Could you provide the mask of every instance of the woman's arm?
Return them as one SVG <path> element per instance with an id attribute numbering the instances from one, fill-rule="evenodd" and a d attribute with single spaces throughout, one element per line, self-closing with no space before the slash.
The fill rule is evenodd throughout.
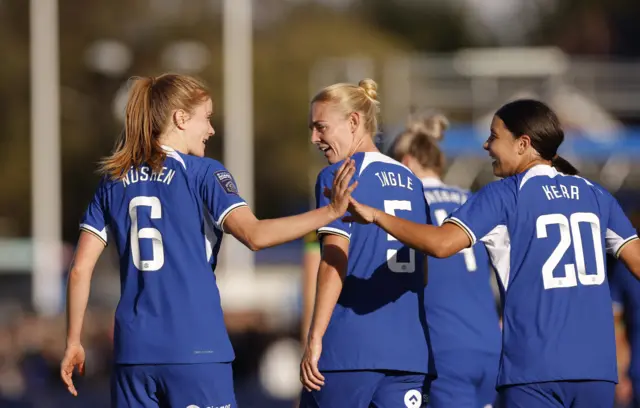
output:
<path id="1" fill-rule="evenodd" d="M 85 353 L 81 343 L 81 335 L 84 317 L 89 297 L 91 277 L 96 263 L 104 249 L 105 245 L 104 240 L 91 232 L 81 231 L 77 248 L 71 265 L 68 279 L 66 316 L 67 322 L 66 350 L 60 368 L 60 375 L 68 390 L 74 397 L 78 394 L 72 379 L 74 369 L 77 367 L 80 374 L 84 375 Z"/>
<path id="2" fill-rule="evenodd" d="M 255 251 L 285 243 L 299 238 L 337 219 L 341 216 L 337 211 L 328 206 L 293 216 L 272 219 L 258 220 L 249 207 L 245 206 L 233 210 L 224 223 L 224 230 L 232 235 L 250 249 Z"/>
<path id="3" fill-rule="evenodd" d="M 81 333 L 83 321 L 89 298 L 91 278 L 96 264 L 105 247 L 104 241 L 97 237 L 92 233 L 85 231 L 81 231 L 77 248 L 72 261 L 68 278 L 66 319 L 67 317 L 67 344 L 79 344 L 81 339 Z"/>
<path id="4" fill-rule="evenodd" d="M 400 241 L 431 256 L 439 258 L 444 258 L 449 257 L 470 246 L 472 243 L 469 237 L 462 228 L 451 222 L 446 222 L 441 226 L 415 223 L 383 212 L 379 212 L 379 216 L 375 220 L 375 224 L 379 226 Z"/>
<path id="5" fill-rule="evenodd" d="M 362 204 L 351 198 L 349 210 L 351 214 L 343 219 L 348 222 L 355 222 L 363 224 L 374 223 L 404 244 L 437 258 L 445 258 L 453 255 L 472 244 L 472 240 L 463 228 L 452 222 L 446 222 L 440 227 L 432 225 L 415 223 L 411 221 L 394 216 L 372 207 Z"/>
<path id="6" fill-rule="evenodd" d="M 338 219 L 346 212 L 350 195 L 357 185 L 357 181 L 349 186 L 350 181 L 355 171 L 355 165 L 353 160 L 345 160 L 336 173 L 331 191 L 331 202 L 326 206 L 301 214 L 293 216 L 273 219 L 261 220 L 257 219 L 254 214 L 246 205 L 233 210 L 225 219 L 223 225 L 224 229 L 249 248 L 254 251 L 285 243 L 297 239 Z"/>
<path id="7" fill-rule="evenodd" d="M 321 259 L 321 253 L 318 241 L 314 237 L 314 241 L 305 243 L 303 260 L 302 283 L 302 297 L 301 336 L 301 344 L 306 344 L 311 322 L 312 315 L 315 301 L 318 272 Z"/>
<path id="8" fill-rule="evenodd" d="M 328 234 L 323 237 L 322 256 L 318 272 L 316 295 L 311 325 L 301 365 L 301 381 L 306 390 L 319 390 L 324 384 L 324 377 L 318 369 L 318 364 L 322 350 L 322 340 L 342 290 L 344 280 L 347 272 L 349 241 L 345 236 Z"/>
<path id="9" fill-rule="evenodd" d="M 320 265 L 318 270 L 317 285 L 314 307 L 309 335 L 309 340 L 321 340 L 325 333 L 334 309 L 342 290 L 344 278 L 346 277 L 348 262 L 349 240 L 344 237 L 337 235 L 325 235 L 323 239 L 323 247 Z"/>
<path id="10" fill-rule="evenodd" d="M 619 250 L 618 258 L 622 261 L 629 271 L 638 279 L 640 279 L 640 239 L 635 238 L 622 246 Z"/>

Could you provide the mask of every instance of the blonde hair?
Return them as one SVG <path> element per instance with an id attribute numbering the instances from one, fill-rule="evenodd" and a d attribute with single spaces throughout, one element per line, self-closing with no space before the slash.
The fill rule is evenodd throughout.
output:
<path id="1" fill-rule="evenodd" d="M 439 175 L 443 171 L 445 164 L 445 158 L 439 146 L 439 142 L 443 140 L 445 131 L 449 126 L 449 121 L 443 114 L 437 113 L 422 113 L 424 114 L 410 116 L 405 129 L 396 139 L 391 149 L 391 156 L 400 162 L 404 156 L 409 155 L 415 158 L 423 168 L 435 170 Z"/>
<path id="2" fill-rule="evenodd" d="M 160 144 L 158 138 L 166 129 L 172 119 L 172 113 L 179 108 L 191 114 L 195 107 L 209 98 L 210 94 L 205 85 L 198 80 L 190 76 L 175 74 L 164 74 L 157 77 L 134 77 L 125 111 L 125 128 L 115 146 L 114 152 L 100 161 L 98 171 L 102 174 L 107 175 L 114 179 L 121 179 L 131 167 L 137 168 L 144 163 L 148 164 L 154 171 L 159 171 L 166 157 L 166 153 Z"/>
<path id="3" fill-rule="evenodd" d="M 450 124 L 449 120 L 443 114 L 436 112 L 425 112 L 417 114 L 411 114 L 408 119 L 406 125 L 406 129 L 414 133 L 423 133 L 429 136 L 439 142 L 443 140 L 445 130 L 447 130 Z"/>
<path id="4" fill-rule="evenodd" d="M 372 136 L 378 131 L 378 121 L 379 107 L 380 103 L 377 98 L 377 84 L 374 80 L 366 78 L 360 81 L 357 86 L 349 83 L 339 83 L 326 87 L 313 97 L 311 103 L 318 102 L 332 103 L 340 107 L 346 116 L 354 112 L 360 112 L 364 118 L 363 123 L 365 131 Z"/>

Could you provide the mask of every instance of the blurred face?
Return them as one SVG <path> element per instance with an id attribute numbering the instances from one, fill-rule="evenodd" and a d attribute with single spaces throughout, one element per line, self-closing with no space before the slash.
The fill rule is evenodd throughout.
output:
<path id="1" fill-rule="evenodd" d="M 493 160 L 492 165 L 494 175 L 498 177 L 506 177 L 517 174 L 522 160 L 523 147 L 520 138 L 515 138 L 513 134 L 506 128 L 504 123 L 498 116 L 494 116 L 491 125 L 491 134 L 482 147 L 488 151 L 490 156 Z"/>
<path id="2" fill-rule="evenodd" d="M 208 139 L 216 133 L 211 124 L 211 118 L 213 111 L 213 106 L 211 98 L 207 98 L 207 100 L 196 106 L 192 113 L 184 123 L 182 127 L 184 131 L 184 140 L 186 144 L 187 153 L 199 157 L 203 157 L 205 153 L 205 146 Z"/>
<path id="3" fill-rule="evenodd" d="M 344 159 L 353 154 L 353 148 L 355 139 L 354 133 L 357 128 L 358 121 L 357 114 L 352 114 L 346 117 L 343 113 L 332 104 L 324 102 L 314 102 L 311 106 L 309 122 L 309 127 L 311 131 L 311 142 L 321 150 L 330 164 L 336 163 Z"/>

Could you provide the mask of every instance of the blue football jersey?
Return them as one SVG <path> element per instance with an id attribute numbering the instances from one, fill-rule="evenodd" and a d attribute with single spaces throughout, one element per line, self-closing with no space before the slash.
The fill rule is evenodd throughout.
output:
<path id="1" fill-rule="evenodd" d="M 434 373 L 429 354 L 428 333 L 423 303 L 424 289 L 424 254 L 407 247 L 375 225 L 362 225 L 338 220 L 318 230 L 318 234 L 337 234 L 349 239 L 348 269 L 343 288 L 323 340 L 323 351 L 319 363 L 320 370 L 396 370 L 420 373 Z M 359 183 L 353 194 L 354 198 L 363 203 L 418 223 L 428 222 L 428 211 L 420 180 L 407 168 L 391 158 L 377 152 L 355 153 L 356 170 L 353 180 Z M 323 194 L 324 187 L 331 187 L 335 171 L 339 168 L 340 163 L 326 167 L 318 176 L 316 187 L 317 207 L 325 205 L 329 202 Z"/>
<path id="2" fill-rule="evenodd" d="M 502 339 L 495 299 L 491 286 L 491 269 L 486 249 L 481 242 L 449 258 L 428 258 L 429 281 L 425 291 L 425 302 L 428 323 L 433 352 L 437 358 L 438 352 L 460 350 L 472 350 L 496 355 L 500 353 Z M 426 198 L 434 224 L 441 225 L 446 218 L 468 199 L 470 191 L 444 185 L 439 179 L 432 178 L 422 180 Z"/>
<path id="3" fill-rule="evenodd" d="M 81 222 L 81 229 L 94 233 L 106 243 L 113 241 L 117 247 L 120 263 L 121 297 L 115 313 L 114 347 L 116 364 L 138 364 L 228 362 L 235 359 L 223 319 L 220 297 L 214 273 L 223 233 L 222 226 L 226 216 L 234 209 L 246 205 L 239 195 L 233 178 L 223 165 L 212 159 L 185 155 L 167 148 L 167 158 L 160 172 L 155 173 L 146 165 L 130 170 L 122 180 L 103 179 Z"/>
<path id="4" fill-rule="evenodd" d="M 636 232 L 615 199 L 603 189 L 580 177 L 563 175 L 550 166 L 538 165 L 523 173 L 488 184 L 474 195 L 447 220 L 461 226 L 474 244 L 478 239 L 485 243 L 504 290 L 503 315 L 503 347 L 498 385 L 567 380 L 590 380 L 617 381 L 615 339 L 610 292 L 606 278 L 605 253 L 616 255 L 626 243 L 637 238 Z"/>
<path id="5" fill-rule="evenodd" d="M 635 380 L 640 380 L 640 282 L 626 267 L 621 261 L 616 260 L 611 267 L 608 275 L 612 299 L 614 303 L 614 309 L 623 313 L 626 334 L 631 350 L 631 358 L 628 375 Z M 636 393 L 640 393 L 640 390 L 636 390 Z"/>

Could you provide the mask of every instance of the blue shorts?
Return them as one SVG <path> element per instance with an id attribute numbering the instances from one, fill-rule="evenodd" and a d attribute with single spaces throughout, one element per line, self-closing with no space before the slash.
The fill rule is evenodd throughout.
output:
<path id="1" fill-rule="evenodd" d="M 112 408 L 138 407 L 143 408 L 172 407 L 181 408 L 206 407 L 237 408 L 233 385 L 233 377 L 231 363 L 204 363 L 200 364 L 129 365 L 115 365 L 112 375 L 111 384 Z"/>
<path id="2" fill-rule="evenodd" d="M 325 384 L 320 391 L 307 392 L 303 390 L 300 402 L 300 408 L 395 408 L 399 407 L 416 408 L 421 408 L 426 398 L 422 396 L 428 392 L 428 384 L 426 375 L 422 374 L 392 371 L 366 371 L 326 371 L 322 372 L 325 378 Z"/>
<path id="3" fill-rule="evenodd" d="M 498 390 L 499 408 L 562 408 L 566 407 L 577 408 L 611 408 L 614 404 L 616 383 L 601 381 L 557 381 L 508 386 L 502 387 Z"/>
<path id="4" fill-rule="evenodd" d="M 498 373 L 500 355 L 468 351 L 451 351 L 437 354 L 436 365 L 438 376 L 431 384 L 428 407 L 433 408 L 482 408 L 493 406 L 497 397 L 496 386 L 496 381 Z"/>

